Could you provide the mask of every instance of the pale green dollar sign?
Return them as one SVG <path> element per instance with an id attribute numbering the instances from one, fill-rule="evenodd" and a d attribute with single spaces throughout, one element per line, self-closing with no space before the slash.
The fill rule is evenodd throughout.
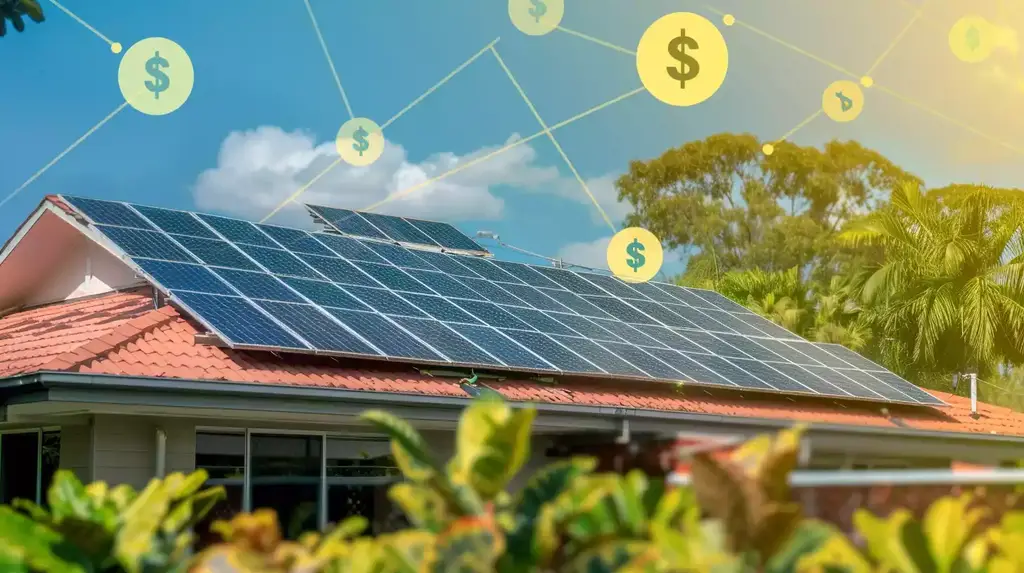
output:
<path id="1" fill-rule="evenodd" d="M 529 9 L 529 14 L 534 17 L 538 24 L 547 11 L 547 7 L 543 1 L 544 0 L 529 0 L 534 7 Z"/>
<path id="2" fill-rule="evenodd" d="M 352 144 L 353 149 L 357 151 L 361 157 L 365 151 L 369 149 L 369 143 L 367 139 L 369 133 L 361 126 L 353 133 L 353 138 L 356 143 Z"/>
<path id="3" fill-rule="evenodd" d="M 965 41 L 968 48 L 972 51 L 977 50 L 980 45 L 980 33 L 977 27 L 971 26 L 966 32 L 965 37 Z"/>
<path id="4" fill-rule="evenodd" d="M 645 265 L 646 259 L 642 253 L 640 252 L 646 249 L 643 244 L 638 241 L 638 239 L 634 239 L 626 248 L 626 252 L 628 256 L 626 261 L 628 266 L 636 272 Z"/>
<path id="5" fill-rule="evenodd" d="M 700 70 L 699 62 L 693 57 L 686 53 L 686 49 L 696 50 L 699 49 L 699 44 L 695 39 L 686 35 L 685 29 L 683 29 L 678 37 L 674 38 L 669 44 L 667 48 L 669 55 L 674 59 L 680 61 L 680 70 L 673 67 L 667 67 L 667 71 L 670 77 L 680 82 L 680 87 L 685 89 L 685 83 L 696 78 Z"/>
<path id="6" fill-rule="evenodd" d="M 155 81 L 145 80 L 145 87 L 150 91 L 154 93 L 155 99 L 159 99 L 160 93 L 168 89 L 170 85 L 170 79 L 160 68 L 170 66 L 169 62 L 160 56 L 159 51 L 156 51 L 154 56 L 145 62 L 146 72 L 152 76 Z"/>

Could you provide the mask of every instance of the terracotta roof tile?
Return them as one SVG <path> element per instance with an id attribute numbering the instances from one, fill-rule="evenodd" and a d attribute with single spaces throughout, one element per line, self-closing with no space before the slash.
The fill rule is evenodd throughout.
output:
<path id="1" fill-rule="evenodd" d="M 41 370 L 77 371 L 117 375 L 270 384 L 438 396 L 469 397 L 456 380 L 430 377 L 401 365 L 233 350 L 195 343 L 197 328 L 169 305 L 155 310 L 148 290 L 115 293 L 27 310 L 0 318 L 0 378 Z M 514 379 L 484 383 L 510 400 L 584 406 L 643 409 L 763 419 L 792 420 L 861 426 L 902 427 L 945 432 L 961 432 L 1024 436 L 1024 414 L 979 402 L 979 418 L 972 419 L 967 398 L 928 390 L 951 406 L 937 409 L 890 406 L 839 402 L 834 400 L 745 394 L 694 387 L 567 378 L 554 385 Z"/>

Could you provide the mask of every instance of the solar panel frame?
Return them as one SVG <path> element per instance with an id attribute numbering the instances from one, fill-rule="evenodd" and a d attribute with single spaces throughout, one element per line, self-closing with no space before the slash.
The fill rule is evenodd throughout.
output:
<path id="1" fill-rule="evenodd" d="M 365 237 L 377 239 L 387 239 L 387 236 L 368 221 L 352 210 L 307 204 L 306 208 L 327 225 L 341 233 L 357 237 Z"/>
<path id="2" fill-rule="evenodd" d="M 266 308 L 313 310 L 340 327 L 334 311 L 350 312 L 410 337 L 431 352 L 405 357 L 355 352 L 361 358 L 406 359 L 429 363 L 451 363 L 441 348 L 435 348 L 400 325 L 402 319 L 446 340 L 465 341 L 462 350 L 475 349 L 505 367 L 522 371 L 624 377 L 601 366 L 619 358 L 608 346 L 644 361 L 655 374 L 641 370 L 641 378 L 670 381 L 669 371 L 700 383 L 762 392 L 805 393 L 840 398 L 934 406 L 944 402 L 889 371 L 842 346 L 810 343 L 715 293 L 660 283 L 627 283 L 609 276 L 402 248 L 397 245 L 331 235 L 319 236 L 295 229 L 263 225 L 217 216 L 102 201 L 87 204 L 96 217 L 126 225 L 96 223 L 85 210 L 69 202 L 133 266 L 233 347 L 323 353 Z M 306 259 L 320 253 L 340 255 L 320 258 L 343 264 L 370 279 L 346 256 L 381 259 L 378 250 L 394 255 L 387 265 L 369 260 L 424 287 L 423 298 L 391 288 L 370 288 L 333 282 Z M 441 300 L 474 316 L 465 306 L 474 308 L 496 327 L 436 320 L 414 303 Z M 225 309 L 234 309 L 269 327 L 264 343 L 256 344 L 245 324 L 225 323 Z M 614 311 L 618 318 L 586 317 L 588 296 Z M 521 355 L 510 364 L 470 338 L 475 336 L 503 346 L 501 352 Z M 127 243 L 124 237 L 162 237 L 163 252 Z M 664 328 L 659 325 L 678 316 L 700 328 Z M 715 341 L 714 351 L 684 337 L 688 331 L 702 342 Z M 450 292 L 440 293 L 416 278 L 417 273 Z M 206 273 L 179 280 L 168 272 L 191 273 L 194 268 Z M 187 260 L 179 263 L 142 257 L 140 253 Z M 504 293 L 505 306 L 492 304 L 491 293 Z M 204 304 L 212 319 L 185 303 Z M 514 337 L 521 338 L 550 359 L 545 360 Z M 506 282 L 500 285 L 481 278 L 481 273 Z M 475 293 L 476 299 L 457 299 L 457 294 Z M 708 369 L 702 362 L 726 371 L 726 376 Z M 213 292 L 188 291 L 181 285 Z M 594 345 L 609 353 L 593 354 Z M 238 281 L 255 276 L 249 285 Z M 257 283 L 274 288 L 258 290 Z M 329 354 L 350 355 L 332 349 Z"/>
<path id="3" fill-rule="evenodd" d="M 485 248 L 450 224 L 441 222 L 417 219 L 405 218 L 405 220 L 427 235 L 434 241 L 443 248 L 459 251 L 483 253 L 489 252 Z"/>

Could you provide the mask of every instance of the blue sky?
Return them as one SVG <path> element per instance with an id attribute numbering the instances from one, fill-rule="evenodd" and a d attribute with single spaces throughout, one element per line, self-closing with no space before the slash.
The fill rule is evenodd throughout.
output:
<path id="1" fill-rule="evenodd" d="M 127 108 L 0 209 L 0 235 L 9 235 L 46 193 L 66 193 L 261 218 L 282 192 L 287 196 L 326 163 L 335 131 L 348 118 L 302 0 L 178 0 L 173 3 L 63 0 L 63 4 L 110 38 L 127 46 L 150 35 L 171 38 L 190 52 L 197 80 L 189 102 L 171 115 L 153 118 Z M 355 113 L 382 123 L 492 40 L 544 119 L 551 125 L 640 86 L 632 57 L 558 31 L 540 38 L 523 35 L 511 25 L 504 0 L 366 1 L 310 0 Z M 669 108 L 644 92 L 555 132 L 557 139 L 610 213 L 622 215 L 609 183 L 634 160 L 654 157 L 670 147 L 720 132 L 750 132 L 768 141 L 780 137 L 819 107 L 822 88 L 843 74 L 738 25 L 726 28 L 700 1 L 568 0 L 562 25 L 633 50 L 646 27 L 664 13 L 693 10 L 718 22 L 730 47 L 730 69 L 723 88 L 709 101 L 691 108 Z M 1019 187 L 1024 176 L 1020 154 L 1008 147 L 1024 148 L 1024 94 L 1011 84 L 1023 68 L 1012 49 L 985 63 L 970 67 L 952 58 L 945 35 L 965 4 L 954 0 L 935 0 L 873 74 L 876 82 L 945 115 L 945 119 L 878 90 L 868 90 L 864 114 L 848 125 L 820 117 L 792 137 L 799 144 L 818 145 L 832 138 L 858 139 L 936 186 L 955 181 Z M 0 40 L 4 69 L 0 103 L 6 111 L 0 126 L 0 198 L 6 196 L 123 101 L 117 85 L 118 57 L 99 38 L 44 0 L 48 21 Z M 563 251 L 584 258 L 600 251 L 600 240 L 610 235 L 551 143 L 542 137 L 471 169 L 412 201 L 392 205 L 401 214 L 448 220 L 469 232 L 486 227 L 516 246 L 552 255 Z M 369 176 L 342 169 L 309 190 L 307 198 L 359 208 L 481 151 L 539 131 L 538 124 L 493 57 L 487 53 L 397 121 L 385 133 L 391 147 Z M 860 0 L 856 2 L 789 0 L 756 3 L 726 0 L 714 4 L 743 21 L 858 73 L 868 69 L 913 16 L 912 0 Z M 995 0 L 977 0 L 976 11 L 1011 26 L 1022 23 L 1018 13 L 1001 14 Z"/>

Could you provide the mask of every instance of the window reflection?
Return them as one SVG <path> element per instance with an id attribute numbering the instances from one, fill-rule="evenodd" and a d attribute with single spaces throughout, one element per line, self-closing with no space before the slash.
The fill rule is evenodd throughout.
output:
<path id="1" fill-rule="evenodd" d="M 219 485 L 225 488 L 226 498 L 220 501 L 195 528 L 199 550 L 220 540 L 219 536 L 210 531 L 210 525 L 217 520 L 229 520 L 243 509 L 243 495 L 245 452 L 245 437 L 243 433 L 233 434 L 222 434 L 197 432 L 196 437 L 195 469 L 204 469 L 208 472 L 209 478 L 206 485 L 211 487 Z"/>
<path id="2" fill-rule="evenodd" d="M 304 531 L 316 530 L 321 523 L 332 525 L 352 516 L 363 516 L 370 521 L 370 532 L 383 533 L 409 526 L 403 515 L 387 498 L 388 487 L 401 478 L 390 452 L 390 443 L 382 439 L 327 438 L 326 445 L 320 435 L 282 434 L 249 432 L 249 503 L 245 504 L 245 434 L 198 432 L 196 436 L 196 469 L 206 469 L 210 477 L 206 485 L 226 487 L 228 498 L 219 503 L 196 530 L 201 547 L 220 540 L 209 532 L 209 526 L 214 520 L 229 519 L 244 508 L 272 508 L 277 512 L 283 531 L 288 538 L 295 539 Z M 326 503 L 321 503 L 322 492 L 326 492 Z"/>
<path id="3" fill-rule="evenodd" d="M 302 532 L 317 529 L 320 503 L 322 440 L 319 436 L 250 434 L 250 466 L 251 502 L 253 508 L 273 508 L 277 513 L 284 533 L 288 539 L 296 539 Z"/>
<path id="4" fill-rule="evenodd" d="M 390 443 L 384 440 L 362 441 L 330 438 L 327 443 L 326 473 L 328 490 L 327 499 L 327 521 L 329 526 L 338 523 L 351 516 L 363 516 L 369 520 L 371 533 L 378 534 L 400 529 L 407 525 L 402 514 L 395 515 L 387 493 L 388 486 L 401 478 L 390 453 Z"/>

